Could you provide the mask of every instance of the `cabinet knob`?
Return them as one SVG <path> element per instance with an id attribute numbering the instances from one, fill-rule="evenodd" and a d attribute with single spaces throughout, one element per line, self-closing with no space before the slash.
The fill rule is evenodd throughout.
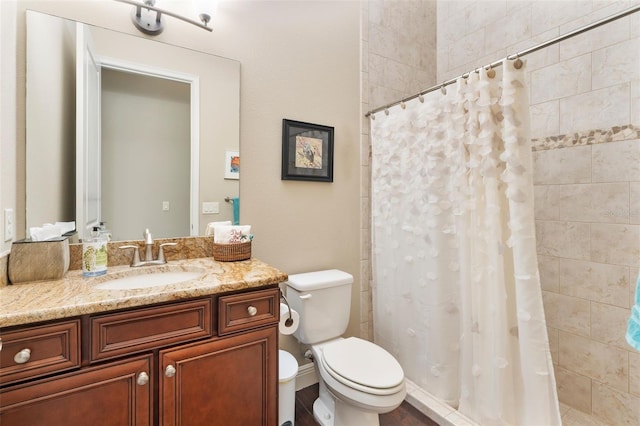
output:
<path id="1" fill-rule="evenodd" d="M 165 376 L 169 378 L 175 376 L 176 372 L 176 370 L 174 366 L 172 365 L 168 365 L 165 369 Z"/>
<path id="2" fill-rule="evenodd" d="M 147 384 L 149 381 L 149 377 L 147 373 L 146 372 L 143 372 L 139 373 L 136 381 L 138 385 L 142 386 Z"/>
<path id="3" fill-rule="evenodd" d="M 21 350 L 14 356 L 14 361 L 18 364 L 22 364 L 28 362 L 30 358 L 31 353 L 31 349 L 26 348 Z"/>
<path id="4" fill-rule="evenodd" d="M 257 308 L 253 306 L 249 306 L 247 309 L 249 316 L 255 316 L 257 314 L 258 310 Z"/>

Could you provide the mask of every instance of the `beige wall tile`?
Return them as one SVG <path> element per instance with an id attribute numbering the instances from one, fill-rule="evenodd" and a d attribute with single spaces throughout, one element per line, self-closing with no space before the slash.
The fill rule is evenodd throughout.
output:
<path id="1" fill-rule="evenodd" d="M 630 312 L 630 308 L 623 308 L 596 302 L 591 302 L 591 337 L 600 342 L 618 347 L 625 350 L 629 349 L 625 336 Z"/>
<path id="2" fill-rule="evenodd" d="M 529 73 L 535 70 L 555 64 L 559 62 L 559 46 L 556 44 L 532 53 L 526 56 L 525 60 L 527 65 L 527 69 Z M 527 40 L 518 43 L 512 44 L 507 47 L 507 52 L 518 52 L 534 46 L 552 39 L 558 36 L 559 32 L 558 28 L 554 28 L 550 30 L 539 34 Z M 512 3 L 522 4 L 525 2 L 507 2 L 507 8 Z M 528 7 L 523 7 L 530 12 L 530 4 Z"/>
<path id="3" fill-rule="evenodd" d="M 630 302 L 629 307 L 633 306 L 638 298 L 640 300 L 640 296 L 636 297 L 636 291 L 640 289 L 638 289 L 638 280 L 640 279 L 639 275 L 640 273 L 640 269 L 636 268 L 630 268 Z"/>
<path id="4" fill-rule="evenodd" d="M 590 329 L 589 321 L 590 309 L 589 301 L 574 297 L 564 296 L 559 294 L 543 291 L 543 299 L 546 322 L 548 326 L 589 337 Z"/>
<path id="5" fill-rule="evenodd" d="M 582 412 L 575 409 L 570 409 L 567 413 L 562 416 L 562 420 L 563 426 L 611 426 L 610 424 L 602 422 L 594 418 L 588 414 Z"/>
<path id="6" fill-rule="evenodd" d="M 592 262 L 567 259 L 559 259 L 558 273 L 559 279 L 559 292 L 562 294 L 610 304 L 625 308 L 629 307 L 629 268 L 625 266 L 613 265 Z"/>
<path id="7" fill-rule="evenodd" d="M 546 2 L 536 1 L 532 2 L 532 34 L 536 34 L 575 20 L 585 14 L 585 11 L 591 11 L 591 1 L 585 0 L 579 1 L 560 1 Z"/>
<path id="8" fill-rule="evenodd" d="M 557 385 L 558 397 L 561 402 L 571 407 L 586 413 L 591 413 L 591 378 L 577 374 L 571 371 L 561 367 L 554 368 Z"/>
<path id="9" fill-rule="evenodd" d="M 591 146 L 581 146 L 575 147 L 533 152 L 534 184 L 556 184 L 587 183 L 591 183 Z"/>
<path id="10" fill-rule="evenodd" d="M 528 8 L 518 9 L 494 22 L 485 35 L 485 53 L 489 53 L 505 47 L 505 40 L 510 40 L 511 44 L 530 39 L 531 35 L 531 14 Z"/>
<path id="11" fill-rule="evenodd" d="M 594 145 L 592 148 L 592 164 L 593 182 L 600 182 L 640 181 L 640 139 L 625 141 Z"/>
<path id="12" fill-rule="evenodd" d="M 640 224 L 640 182 L 630 182 L 630 200 L 629 219 L 629 223 L 634 224 Z"/>
<path id="13" fill-rule="evenodd" d="M 629 379 L 628 368 L 628 352 L 586 338 L 562 331 L 559 332 L 559 365 L 576 373 L 587 376 L 600 382 L 608 384 L 622 391 L 627 391 Z"/>
<path id="14" fill-rule="evenodd" d="M 538 255 L 538 264 L 542 290 L 558 293 L 559 291 L 559 259 L 555 257 L 550 256 Z"/>
<path id="15" fill-rule="evenodd" d="M 591 260 L 598 262 L 622 265 L 636 266 L 640 265 L 640 225 L 597 224 L 591 224 Z"/>
<path id="16" fill-rule="evenodd" d="M 580 94 L 587 92 L 591 90 L 591 55 L 587 54 L 566 60 L 550 66 L 530 72 L 530 81 L 531 103 L 536 104 L 552 100 Z"/>
<path id="17" fill-rule="evenodd" d="M 544 185 L 540 184 L 538 185 L 534 185 L 534 215 L 536 220 L 559 220 L 560 215 L 558 203 L 560 193 L 559 189 L 561 185 Z"/>
<path id="18" fill-rule="evenodd" d="M 640 50 L 640 39 L 634 38 L 614 45 L 604 49 L 593 51 L 593 60 L 592 81 L 593 89 L 597 89 L 623 83 L 630 80 L 636 80 L 640 78 L 640 55 L 637 54 Z M 622 28 L 623 20 L 611 27 Z M 607 32 L 613 34 L 616 30 Z"/>
<path id="19" fill-rule="evenodd" d="M 628 183 L 582 184 L 570 185 L 556 185 L 554 191 L 557 198 L 554 200 L 557 206 L 559 220 L 606 223 L 628 223 L 629 215 L 629 188 Z"/>
<path id="20" fill-rule="evenodd" d="M 534 185 L 535 205 L 535 217 L 539 220 L 567 220 L 577 222 L 622 223 L 629 223 L 629 186 L 627 182 L 613 183 L 554 185 Z"/>
<path id="21" fill-rule="evenodd" d="M 630 350 L 629 355 L 629 376 L 630 374 L 629 383 L 629 387 L 630 393 L 636 396 L 640 397 L 640 352 L 634 350 Z"/>
<path id="22" fill-rule="evenodd" d="M 636 426 L 640 424 L 640 398 L 632 395 L 612 388 L 603 384 L 593 383 L 592 391 L 593 397 L 592 414 L 596 418 L 616 426 Z"/>
<path id="23" fill-rule="evenodd" d="M 600 27 L 578 36 L 564 41 L 560 43 L 560 58 L 563 60 L 587 53 L 594 52 L 594 66 L 596 62 L 596 56 L 599 52 L 603 52 L 604 48 L 617 44 L 628 39 L 629 33 L 629 22 L 628 18 L 622 18 L 613 24 Z M 600 61 L 604 58 L 598 58 Z"/>
<path id="24" fill-rule="evenodd" d="M 596 129 L 605 129 L 629 123 L 629 107 L 630 97 L 629 83 L 609 87 L 560 99 L 560 133 L 565 134 L 572 132 L 585 131 Z"/>
<path id="25" fill-rule="evenodd" d="M 547 331 L 549 342 L 550 351 L 552 359 L 554 365 L 558 365 L 558 340 L 559 330 L 553 327 L 547 327 Z"/>
<path id="26" fill-rule="evenodd" d="M 559 102 L 557 99 L 537 104 L 531 105 L 530 110 L 530 128 L 532 138 L 543 138 L 549 136 L 554 136 L 560 134 L 559 125 Z"/>
<path id="27" fill-rule="evenodd" d="M 637 13 L 630 16 L 630 29 L 631 27 L 630 36 L 631 38 L 640 36 L 640 15 Z M 635 2 L 635 4 L 637 4 L 637 0 Z"/>
<path id="28" fill-rule="evenodd" d="M 562 257 L 566 258 L 588 260 L 590 256 L 589 249 L 589 245 L 590 231 L 589 224 L 573 222 L 536 221 L 536 230 L 537 250 L 538 254 Z"/>
<path id="29" fill-rule="evenodd" d="M 630 123 L 634 125 L 640 125 L 640 81 L 631 81 L 631 106 Z"/>

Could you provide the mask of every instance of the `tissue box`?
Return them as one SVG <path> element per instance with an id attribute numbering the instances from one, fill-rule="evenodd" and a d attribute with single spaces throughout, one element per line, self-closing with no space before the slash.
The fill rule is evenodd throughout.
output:
<path id="1" fill-rule="evenodd" d="M 213 256 L 215 261 L 236 261 L 245 260 L 251 258 L 251 241 L 241 243 L 233 243 L 225 244 L 213 243 Z"/>
<path id="2" fill-rule="evenodd" d="M 67 237 L 61 237 L 50 240 L 44 241 L 19 240 L 13 243 L 8 261 L 8 273 L 9 281 L 13 284 L 37 281 L 54 280 L 61 279 L 68 270 L 70 261 L 69 248 L 69 242 Z"/>

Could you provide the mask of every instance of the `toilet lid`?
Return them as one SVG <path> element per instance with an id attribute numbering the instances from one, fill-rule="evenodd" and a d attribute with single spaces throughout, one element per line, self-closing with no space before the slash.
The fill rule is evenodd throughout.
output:
<path id="1" fill-rule="evenodd" d="M 350 337 L 328 345 L 323 348 L 323 360 L 326 366 L 338 375 L 350 381 L 369 388 L 386 389 L 400 385 L 404 379 L 404 374 L 400 365 L 392 355 L 382 348 L 368 341 L 354 337 Z"/>

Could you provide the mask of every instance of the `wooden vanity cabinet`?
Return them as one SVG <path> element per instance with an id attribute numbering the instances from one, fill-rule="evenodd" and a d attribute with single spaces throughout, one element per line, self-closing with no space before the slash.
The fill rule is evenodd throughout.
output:
<path id="1" fill-rule="evenodd" d="M 160 355 L 161 379 L 159 383 L 160 401 L 160 424 L 167 426 L 172 425 L 194 426 L 203 425 L 232 425 L 273 426 L 277 425 L 277 361 L 274 351 L 277 352 L 277 331 L 267 328 L 258 331 L 162 351 Z"/>
<path id="2" fill-rule="evenodd" d="M 277 324 L 279 317 L 279 289 L 273 289 L 222 296 L 218 298 L 218 334 L 227 336 L 160 351 L 159 358 L 159 406 L 160 424 L 189 426 L 210 425 L 231 425 L 276 426 L 278 414 L 277 397 L 278 387 L 278 335 Z"/>
<path id="3" fill-rule="evenodd" d="M 84 425 L 101 426 L 114 425 L 152 425 L 152 411 L 152 382 L 149 377 L 152 370 L 152 357 L 148 356 L 115 362 L 99 367 L 91 367 L 80 372 L 66 374 L 12 387 L 0 392 L 0 423 L 4 426 L 61 426 Z"/>
<path id="4" fill-rule="evenodd" d="M 79 364 L 74 372 L 50 373 L 42 377 L 41 371 L 27 362 L 16 371 L 16 366 L 9 366 L 13 375 L 17 374 L 21 381 L 12 385 L 0 380 L 0 422 L 1 426 L 26 425 L 114 425 L 234 425 L 277 426 L 278 348 L 279 290 L 275 285 L 265 289 L 196 299 L 111 313 L 86 316 L 71 323 L 83 329 L 78 340 L 66 339 L 77 346 L 65 350 L 70 353 L 82 352 L 82 368 Z M 33 330 L 58 330 L 59 324 L 69 324 L 69 319 L 43 326 L 25 326 L 11 331 L 37 340 Z M 6 367 L 0 364 L 0 377 Z M 10 357 L 1 349 L 3 359 Z M 67 362 L 60 364 L 69 369 Z"/>

